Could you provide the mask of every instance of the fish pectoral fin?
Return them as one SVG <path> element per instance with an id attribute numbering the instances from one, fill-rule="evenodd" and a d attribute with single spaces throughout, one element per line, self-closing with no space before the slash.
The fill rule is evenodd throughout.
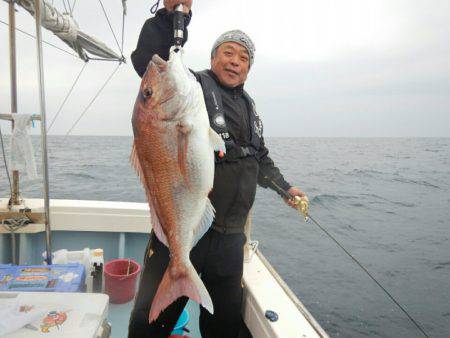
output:
<path id="1" fill-rule="evenodd" d="M 214 219 L 215 211 L 214 207 L 212 206 L 211 201 L 207 198 L 204 212 L 200 221 L 196 228 L 193 231 L 193 243 L 192 247 L 194 247 L 197 243 L 209 229 Z"/>
<path id="2" fill-rule="evenodd" d="M 187 187 L 190 188 L 190 184 L 187 169 L 187 160 L 188 142 L 188 138 L 189 134 L 192 129 L 192 126 L 188 124 L 178 124 L 177 127 L 178 135 L 177 133 L 178 153 L 178 163 L 180 170 L 182 176 Z"/>
<path id="3" fill-rule="evenodd" d="M 134 141 L 132 146 L 132 150 L 130 156 L 130 162 L 135 170 L 138 176 L 143 180 L 142 170 L 141 165 L 139 160 L 135 141 Z"/>
<path id="4" fill-rule="evenodd" d="M 226 149 L 225 144 L 221 136 L 215 132 L 211 127 L 209 130 L 209 136 L 211 144 L 215 152 L 216 151 L 221 151 L 225 153 L 226 153 Z"/>
<path id="5" fill-rule="evenodd" d="M 191 123 L 183 122 L 179 122 L 181 123 L 177 124 L 177 130 L 179 133 L 188 134 L 189 134 L 193 127 Z"/>

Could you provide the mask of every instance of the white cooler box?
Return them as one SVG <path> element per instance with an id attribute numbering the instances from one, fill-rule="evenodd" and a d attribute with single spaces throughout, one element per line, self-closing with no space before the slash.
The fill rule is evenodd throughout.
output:
<path id="1" fill-rule="evenodd" d="M 0 292 L 0 312 L 2 316 L 0 327 L 0 337 L 5 338 L 32 338 L 36 337 L 81 338 L 110 337 L 110 328 L 106 321 L 108 310 L 109 299 L 107 295 L 90 293 L 26 292 Z M 26 326 L 5 335 L 1 335 L 2 330 L 11 329 L 18 325 L 23 325 L 24 322 L 30 322 Z"/>

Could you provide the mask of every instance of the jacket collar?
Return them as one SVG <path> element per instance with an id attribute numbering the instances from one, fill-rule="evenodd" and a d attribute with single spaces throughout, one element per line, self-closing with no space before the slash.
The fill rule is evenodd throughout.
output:
<path id="1" fill-rule="evenodd" d="M 215 74 L 210 68 L 208 71 L 209 74 L 217 83 L 224 91 L 234 96 L 234 97 L 241 96 L 242 97 L 244 84 L 234 87 L 229 87 L 222 84 L 220 82 L 218 78 Z"/>

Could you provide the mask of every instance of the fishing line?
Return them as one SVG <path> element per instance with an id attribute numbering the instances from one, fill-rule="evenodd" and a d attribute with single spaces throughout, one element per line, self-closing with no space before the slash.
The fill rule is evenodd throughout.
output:
<path id="1" fill-rule="evenodd" d="M 1 124 L 0 126 L 0 138 L 2 150 L 4 162 L 5 167 L 9 183 L 10 188 L 11 196 L 13 196 L 13 192 L 11 180 L 9 170 L 8 168 L 6 156 L 4 146 L 3 135 L 1 129 Z"/>
<path id="2" fill-rule="evenodd" d="M 342 245 L 341 245 L 337 239 L 333 236 L 322 226 L 308 213 L 305 215 L 317 226 L 331 239 L 361 268 L 385 293 L 400 309 L 410 320 L 422 333 L 426 338 L 430 337 L 418 323 L 406 310 L 381 284 L 350 252 Z M 288 192 L 282 188 L 275 182 L 266 175 L 263 178 L 271 182 L 278 192 L 288 199 L 292 200 L 293 196 Z"/>
<path id="3" fill-rule="evenodd" d="M 103 90 L 112 78 L 119 68 L 121 64 L 122 63 L 118 63 L 116 68 L 113 71 L 99 90 L 94 97 L 83 111 L 81 114 L 65 135 L 63 142 L 65 141 L 67 137 L 81 119 Z"/>
<path id="4" fill-rule="evenodd" d="M 403 307 L 402 305 L 398 303 L 395 299 L 373 276 L 352 254 L 341 245 L 338 241 L 309 214 L 308 213 L 308 218 L 316 225 L 331 239 L 366 273 L 385 293 L 403 312 L 414 324 L 424 335 L 425 337 L 429 337 L 427 333 L 423 329 L 409 314 Z"/>

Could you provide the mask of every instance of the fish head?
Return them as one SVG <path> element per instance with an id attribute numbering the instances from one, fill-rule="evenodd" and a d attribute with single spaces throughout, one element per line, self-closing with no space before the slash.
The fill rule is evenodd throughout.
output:
<path id="1" fill-rule="evenodd" d="M 157 55 L 153 56 L 142 79 L 138 99 L 142 108 L 145 113 L 155 115 L 151 117 L 161 120 L 178 120 L 186 113 L 186 109 L 190 104 L 191 91 L 193 86 L 192 81 L 196 82 L 195 78 L 183 63 L 181 51 L 177 52 L 171 50 L 169 61 L 165 61 Z"/>
<path id="2" fill-rule="evenodd" d="M 156 54 L 152 58 L 147 67 L 145 74 L 143 75 L 138 95 L 137 102 L 140 108 L 140 111 L 146 115 L 151 115 L 151 117 L 158 120 L 163 119 L 165 110 L 164 109 L 164 104 L 172 99 L 175 94 L 175 89 L 171 81 L 169 81 L 168 70 L 168 62 L 164 60 Z"/>

